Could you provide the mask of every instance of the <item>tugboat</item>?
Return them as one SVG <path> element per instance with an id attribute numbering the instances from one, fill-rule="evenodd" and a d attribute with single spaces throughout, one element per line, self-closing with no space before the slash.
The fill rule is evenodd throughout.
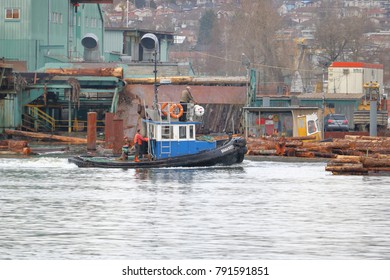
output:
<path id="1" fill-rule="evenodd" d="M 209 137 L 196 137 L 196 125 L 200 125 L 203 123 L 192 119 L 201 118 L 204 113 L 204 108 L 198 105 L 192 106 L 186 106 L 190 109 L 186 112 L 183 112 L 183 105 L 170 102 L 159 103 L 157 97 L 157 76 L 156 61 L 158 45 L 158 41 L 154 34 L 148 33 L 143 36 L 140 43 L 145 47 L 150 49 L 154 46 L 155 73 L 154 98 L 153 107 L 150 109 L 145 109 L 145 115 L 142 119 L 142 123 L 148 139 L 148 160 L 134 161 L 134 157 L 130 156 L 125 160 L 121 160 L 113 157 L 77 156 L 68 159 L 69 162 L 75 164 L 79 167 L 108 168 L 147 168 L 170 167 L 192 167 L 220 165 L 228 165 L 237 164 L 242 162 L 247 151 L 246 140 L 242 137 L 234 137 L 230 134 L 228 139 L 222 140 L 215 140 Z M 185 113 L 188 115 L 186 121 L 179 121 L 179 118 Z M 169 109 L 168 113 L 165 109 Z"/>

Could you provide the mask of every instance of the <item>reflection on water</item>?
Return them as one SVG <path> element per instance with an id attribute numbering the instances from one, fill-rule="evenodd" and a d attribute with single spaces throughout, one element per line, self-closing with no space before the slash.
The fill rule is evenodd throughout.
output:
<path id="1" fill-rule="evenodd" d="M 82 169 L 68 163 L 65 158 L 45 157 L 14 159 L 0 157 L 0 203 L 1 207 L 0 250 L 0 259 L 338 259 L 390 259 L 390 176 L 334 176 L 324 171 L 325 163 L 287 163 L 244 161 L 243 165 L 227 167 L 142 169 L 131 170 L 113 169 Z"/>

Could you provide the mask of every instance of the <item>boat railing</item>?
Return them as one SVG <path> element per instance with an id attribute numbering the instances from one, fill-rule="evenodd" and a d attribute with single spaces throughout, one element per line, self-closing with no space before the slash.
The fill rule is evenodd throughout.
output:
<path id="1" fill-rule="evenodd" d="M 195 119 L 194 108 L 194 104 L 191 103 L 187 103 L 187 106 L 183 106 L 184 104 L 179 103 L 169 101 L 171 102 L 159 102 L 156 107 L 150 108 L 146 108 L 147 118 L 153 121 L 158 122 L 165 122 L 169 123 L 182 121 L 181 120 L 182 115 L 186 116 L 186 121 L 192 121 Z"/>

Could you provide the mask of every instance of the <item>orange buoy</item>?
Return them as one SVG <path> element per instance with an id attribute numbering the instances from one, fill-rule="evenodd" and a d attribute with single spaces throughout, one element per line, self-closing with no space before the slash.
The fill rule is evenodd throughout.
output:
<path id="1" fill-rule="evenodd" d="M 169 104 L 167 103 L 163 103 L 161 107 L 161 111 L 164 116 L 167 116 L 167 112 L 163 110 L 165 109 L 165 107 Z"/>
<path id="2" fill-rule="evenodd" d="M 170 108 L 170 115 L 171 117 L 176 119 L 180 118 L 183 114 L 184 112 L 183 108 L 181 104 L 173 104 Z M 178 110 L 180 111 L 178 113 L 174 113 Z"/>

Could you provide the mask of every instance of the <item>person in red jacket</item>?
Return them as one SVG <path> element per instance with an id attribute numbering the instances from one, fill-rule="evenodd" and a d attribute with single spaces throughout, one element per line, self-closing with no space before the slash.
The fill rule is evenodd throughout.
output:
<path id="1" fill-rule="evenodd" d="M 135 162 L 139 162 L 139 158 L 142 154 L 141 153 L 141 148 L 143 141 L 148 141 L 148 139 L 147 137 L 143 137 L 140 133 L 140 129 L 138 129 L 136 134 L 135 135 L 134 140 L 135 152 L 135 156 L 134 160 Z"/>

